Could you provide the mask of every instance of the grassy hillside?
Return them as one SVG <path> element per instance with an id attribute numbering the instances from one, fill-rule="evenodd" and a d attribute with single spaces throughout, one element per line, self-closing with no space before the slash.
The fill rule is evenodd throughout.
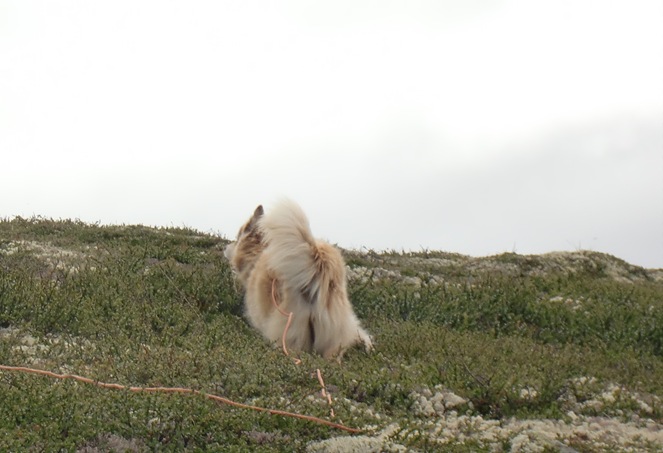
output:
<path id="1" fill-rule="evenodd" d="M 30 367 L 57 373 L 82 375 L 98 381 L 145 387 L 187 387 L 243 403 L 318 417 L 363 430 L 359 435 L 303 420 L 229 407 L 192 394 L 137 393 L 6 370 L 0 372 L 0 451 L 340 451 L 418 451 L 657 451 L 663 447 L 663 272 L 638 268 L 609 255 L 587 252 L 526 256 L 506 254 L 481 259 L 441 252 L 403 253 L 346 252 L 351 296 L 357 313 L 376 340 L 376 352 L 350 351 L 341 365 L 304 353 L 300 366 L 269 345 L 242 319 L 242 298 L 223 255 L 224 239 L 186 229 L 91 225 L 73 221 L 22 218 L 0 221 L 0 365 Z M 333 399 L 334 419 L 315 372 L 320 369 Z"/>

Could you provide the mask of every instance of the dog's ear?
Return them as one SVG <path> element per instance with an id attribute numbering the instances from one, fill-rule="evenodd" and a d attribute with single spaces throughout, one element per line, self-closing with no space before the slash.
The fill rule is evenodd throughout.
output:
<path id="1" fill-rule="evenodd" d="M 259 205 L 255 210 L 253 214 L 253 219 L 257 219 L 264 215 L 264 210 L 262 205 Z"/>
<path id="2" fill-rule="evenodd" d="M 256 226 L 258 221 L 264 214 L 264 210 L 262 205 L 259 205 L 255 210 L 252 217 L 251 218 L 247 224 L 245 229 L 248 230 L 253 230 Z"/>

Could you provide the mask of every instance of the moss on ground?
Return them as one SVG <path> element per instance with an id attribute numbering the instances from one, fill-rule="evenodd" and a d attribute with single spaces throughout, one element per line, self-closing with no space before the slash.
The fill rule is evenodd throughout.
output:
<path id="1" fill-rule="evenodd" d="M 320 368 L 334 400 L 335 421 L 365 430 L 366 440 L 382 448 L 508 450 L 522 440 L 523 427 L 486 438 L 471 431 L 509 425 L 514 420 L 552 420 L 567 424 L 590 417 L 620 421 L 625 426 L 661 428 L 663 412 L 663 284 L 659 271 L 642 269 L 606 255 L 588 252 L 534 256 L 507 254 L 480 259 L 442 252 L 401 253 L 345 252 L 350 270 L 350 293 L 358 315 L 375 338 L 376 352 L 350 351 L 341 365 L 305 353 L 299 366 L 270 346 L 243 320 L 241 296 L 223 254 L 225 239 L 184 228 L 157 229 L 140 226 L 104 226 L 37 218 L 0 221 L 0 365 L 25 366 L 136 386 L 172 386 L 193 388 L 249 404 L 328 418 L 330 411 L 314 372 Z M 104 389 L 71 381 L 0 371 L 0 451 L 97 451 L 247 451 L 324 450 L 323 440 L 350 435 L 315 423 L 218 405 L 201 396 L 134 393 Z M 566 445 L 585 451 L 634 447 L 654 451 L 663 445 L 645 436 L 622 444 L 588 435 L 566 438 Z M 561 446 L 531 436 L 528 440 L 552 451 Z M 453 393 L 462 403 L 447 408 L 443 396 Z M 441 423 L 458 428 L 452 438 L 443 437 Z"/>

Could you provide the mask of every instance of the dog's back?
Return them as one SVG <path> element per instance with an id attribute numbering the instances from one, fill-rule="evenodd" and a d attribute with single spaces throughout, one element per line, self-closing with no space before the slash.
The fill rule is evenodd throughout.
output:
<path id="1" fill-rule="evenodd" d="M 284 200 L 273 208 L 264 216 L 260 220 L 258 224 L 266 245 L 265 254 L 268 266 L 275 274 L 283 286 L 289 290 L 302 291 L 314 284 L 317 271 L 315 259 L 316 242 L 311 233 L 308 220 L 299 206 L 290 200 Z"/>

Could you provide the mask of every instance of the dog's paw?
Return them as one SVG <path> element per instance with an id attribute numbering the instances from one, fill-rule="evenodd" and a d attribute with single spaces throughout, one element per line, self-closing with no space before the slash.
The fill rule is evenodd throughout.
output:
<path id="1" fill-rule="evenodd" d="M 372 339 L 367 333 L 363 332 L 361 332 L 359 337 L 360 341 L 364 346 L 365 351 L 368 352 L 366 353 L 371 352 L 375 349 L 373 344 Z"/>

